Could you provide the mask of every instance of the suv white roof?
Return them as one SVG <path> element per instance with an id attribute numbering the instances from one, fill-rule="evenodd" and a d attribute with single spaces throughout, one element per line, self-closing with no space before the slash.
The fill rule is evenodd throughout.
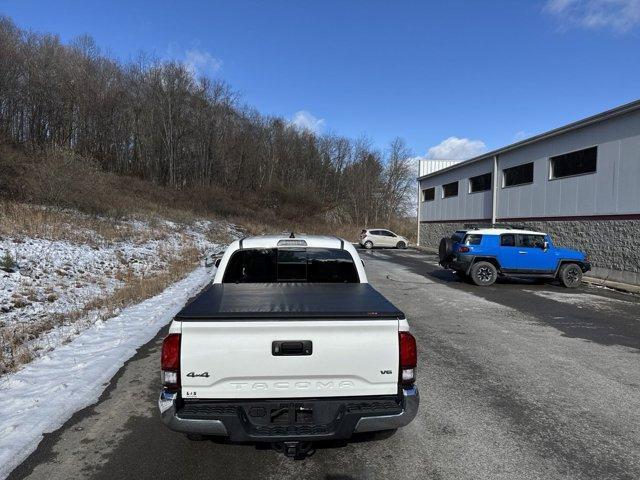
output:
<path id="1" fill-rule="evenodd" d="M 546 233 L 535 231 L 516 229 L 489 228 L 484 228 L 482 229 L 471 229 L 467 230 L 467 234 L 493 235 L 499 235 L 508 233 L 517 234 L 527 234 L 542 235 L 546 235 Z"/>

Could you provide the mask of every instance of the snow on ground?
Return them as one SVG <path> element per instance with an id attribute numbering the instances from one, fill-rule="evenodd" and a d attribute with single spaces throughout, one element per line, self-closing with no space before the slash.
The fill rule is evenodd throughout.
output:
<path id="1" fill-rule="evenodd" d="M 526 291 L 541 297 L 559 302 L 576 306 L 577 308 L 593 310 L 610 310 L 614 309 L 618 306 L 629 305 L 633 303 L 628 301 L 586 293 L 564 293 L 553 291 L 531 290 Z"/>
<path id="2" fill-rule="evenodd" d="M 83 332 L 72 341 L 31 362 L 18 372 L 0 377 L 0 473 L 0 478 L 4 478 L 35 449 L 45 433 L 54 431 L 77 411 L 96 402 L 110 380 L 129 358 L 135 354 L 137 348 L 149 342 L 163 326 L 167 324 L 191 296 L 195 294 L 212 280 L 215 269 L 200 267 L 184 279 L 176 283 L 158 295 L 139 304 L 125 309 L 117 316 L 105 322 L 100 321 Z"/>
<path id="3" fill-rule="evenodd" d="M 156 222 L 152 225 L 138 220 L 117 221 L 116 228 L 129 232 L 115 238 L 105 238 L 94 231 L 86 231 L 79 225 L 69 225 L 78 240 L 71 235 L 62 240 L 58 239 L 3 236 L 0 240 L 0 261 L 8 251 L 19 267 L 15 272 L 0 271 L 0 333 L 4 333 L 4 354 L 6 360 L 13 355 L 8 349 L 8 339 L 28 338 L 30 355 L 41 355 L 74 337 L 81 331 L 109 314 L 102 309 L 92 307 L 96 302 L 113 294 L 131 278 L 147 278 L 163 273 L 171 261 L 180 261 L 185 248 L 195 248 L 201 257 L 207 252 L 219 251 L 223 246 L 212 241 L 212 232 L 225 234 L 229 237 L 239 236 L 234 226 L 208 221 L 199 221 L 187 226 L 167 221 Z M 0 351 L 0 375 L 2 371 L 2 351 Z"/>

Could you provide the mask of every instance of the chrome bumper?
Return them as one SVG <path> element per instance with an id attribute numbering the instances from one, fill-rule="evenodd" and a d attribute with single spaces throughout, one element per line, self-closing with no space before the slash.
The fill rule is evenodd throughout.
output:
<path id="1" fill-rule="evenodd" d="M 178 432 L 217 436 L 227 436 L 230 434 L 221 420 L 200 420 L 180 418 L 176 413 L 176 407 L 177 393 L 171 393 L 162 391 L 158 403 L 162 422 L 170 429 Z M 419 394 L 417 388 L 403 389 L 403 412 L 392 415 L 362 417 L 358 420 L 353 433 L 369 432 L 396 429 L 408 425 L 417 415 L 419 404 Z"/>

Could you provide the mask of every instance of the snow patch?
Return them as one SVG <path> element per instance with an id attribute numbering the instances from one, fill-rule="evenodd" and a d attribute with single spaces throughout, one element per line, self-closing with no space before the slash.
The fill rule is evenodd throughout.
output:
<path id="1" fill-rule="evenodd" d="M 631 305 L 633 302 L 585 293 L 563 293 L 552 291 L 542 291 L 526 290 L 535 295 L 548 299 L 575 306 L 580 309 L 613 310 L 616 306 Z"/>
<path id="2" fill-rule="evenodd" d="M 105 322 L 99 322 L 78 335 L 74 340 L 33 361 L 16 373 L 0 378 L 0 478 L 4 478 L 32 452 L 36 449 L 44 434 L 58 429 L 77 411 L 96 402 L 110 380 L 139 347 L 149 342 L 163 326 L 168 324 L 189 298 L 197 293 L 212 280 L 215 270 L 200 267 L 183 280 L 174 284 L 157 296 L 125 309 L 117 316 Z"/>
<path id="3" fill-rule="evenodd" d="M 78 236 L 78 241 L 23 237 L 0 237 L 0 259 L 7 251 L 20 267 L 14 272 L 0 271 L 0 331 L 13 332 L 28 332 L 30 353 L 36 356 L 42 355 L 69 340 L 110 313 L 93 307 L 99 299 L 109 297 L 126 284 L 128 278 L 148 278 L 160 274 L 173 262 L 180 259 L 186 246 L 194 246 L 203 257 L 205 252 L 221 250 L 222 246 L 209 240 L 208 234 L 214 230 L 225 231 L 231 238 L 239 235 L 235 226 L 206 220 L 194 222 L 190 225 L 180 225 L 170 221 L 157 221 L 155 225 L 139 220 L 127 220 L 118 222 L 117 228 L 134 231 L 135 235 L 119 240 L 108 240 L 95 231 Z M 3 353 L 9 357 L 9 346 L 5 345 Z M 77 226 L 68 225 L 77 234 L 80 230 Z M 79 312 L 83 317 L 77 318 Z"/>

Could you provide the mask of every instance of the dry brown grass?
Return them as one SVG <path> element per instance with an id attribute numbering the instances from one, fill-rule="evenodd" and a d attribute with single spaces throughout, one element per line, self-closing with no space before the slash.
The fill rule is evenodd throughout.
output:
<path id="1" fill-rule="evenodd" d="M 73 211 L 9 201 L 0 201 L 0 236 L 26 237 L 45 238 L 51 240 L 62 240 L 77 244 L 84 244 L 96 246 L 103 242 L 130 241 L 136 243 L 144 242 L 152 238 L 163 238 L 167 234 L 161 229 L 136 229 L 131 225 L 113 218 L 92 216 Z"/>
<path id="2" fill-rule="evenodd" d="M 414 220 L 393 220 L 389 226 L 380 221 L 373 225 L 362 225 L 354 223 L 337 209 L 329 210 L 320 204 L 311 204 L 294 192 L 280 191 L 267 192 L 237 191 L 216 186 L 194 186 L 181 190 L 170 189 L 133 177 L 122 176 L 102 170 L 98 164 L 63 150 L 54 150 L 30 156 L 9 146 L 0 144 L 0 197 L 26 203 L 68 208 L 102 216 L 105 221 L 100 227 L 107 229 L 105 236 L 111 235 L 106 219 L 137 218 L 150 222 L 167 219 L 186 224 L 202 218 L 213 220 L 225 219 L 242 227 L 251 234 L 291 231 L 336 235 L 355 242 L 361 229 L 374 227 L 389 228 L 413 240 L 416 232 Z"/>

